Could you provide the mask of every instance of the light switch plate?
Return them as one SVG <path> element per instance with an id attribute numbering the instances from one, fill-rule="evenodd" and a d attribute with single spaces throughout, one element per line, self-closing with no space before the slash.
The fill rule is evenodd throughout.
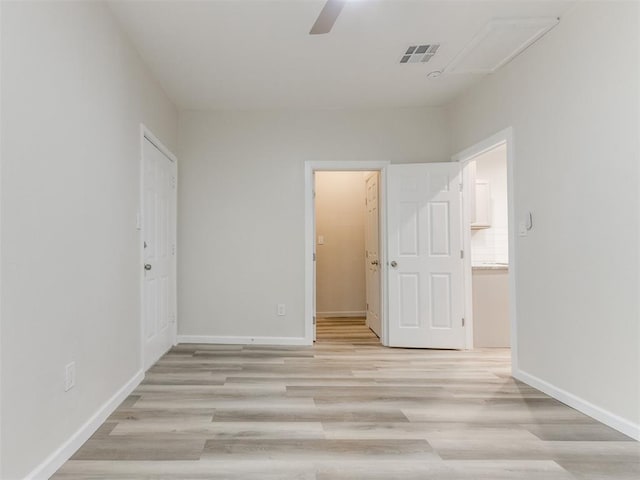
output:
<path id="1" fill-rule="evenodd" d="M 518 226 L 518 232 L 519 236 L 523 237 L 527 236 L 527 231 L 528 231 L 526 223 L 523 221 L 521 221 Z"/>
<path id="2" fill-rule="evenodd" d="M 75 369 L 75 362 L 70 362 L 72 363 L 67 364 L 65 368 L 65 375 L 64 390 L 65 392 L 69 390 L 75 386 L 75 378 L 76 374 Z"/>
<path id="3" fill-rule="evenodd" d="M 317 240 L 317 244 L 320 245 L 324 245 L 325 240 L 323 235 L 319 235 Z"/>

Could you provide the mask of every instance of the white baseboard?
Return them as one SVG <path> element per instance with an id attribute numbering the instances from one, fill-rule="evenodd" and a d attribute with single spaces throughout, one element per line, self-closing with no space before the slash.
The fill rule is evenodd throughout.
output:
<path id="1" fill-rule="evenodd" d="M 37 467 L 26 476 L 25 480 L 42 480 L 47 479 L 53 475 L 91 436 L 127 397 L 131 394 L 144 378 L 144 372 L 140 370 L 118 391 L 106 402 L 66 441 Z"/>
<path id="2" fill-rule="evenodd" d="M 316 317 L 321 318 L 330 318 L 343 317 L 347 318 L 358 317 L 366 317 L 366 311 L 330 311 L 326 312 L 316 312 Z"/>
<path id="3" fill-rule="evenodd" d="M 305 337 L 274 337 L 252 336 L 212 336 L 190 335 L 178 335 L 177 340 L 178 343 L 194 344 L 228 344 L 249 345 L 253 344 L 260 345 L 273 345 L 277 346 L 300 345 L 312 345 Z"/>
<path id="4" fill-rule="evenodd" d="M 514 369 L 512 375 L 517 379 L 539 390 L 569 406 L 634 439 L 640 440 L 640 425 L 632 422 L 593 404 L 577 396 L 523 371 Z"/>

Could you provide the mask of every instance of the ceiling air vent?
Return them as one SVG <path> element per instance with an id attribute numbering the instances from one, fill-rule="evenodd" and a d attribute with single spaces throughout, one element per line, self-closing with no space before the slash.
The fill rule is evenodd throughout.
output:
<path id="1" fill-rule="evenodd" d="M 400 61 L 401 64 L 406 63 L 425 63 L 429 61 L 436 53 L 440 45 L 438 44 L 426 44 L 424 45 L 419 45 L 409 46 L 406 51 L 403 55 Z"/>

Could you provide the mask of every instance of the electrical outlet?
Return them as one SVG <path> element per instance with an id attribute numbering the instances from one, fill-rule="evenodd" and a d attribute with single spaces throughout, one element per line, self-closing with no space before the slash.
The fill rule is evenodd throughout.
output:
<path id="1" fill-rule="evenodd" d="M 278 304 L 277 307 L 277 315 L 280 316 L 285 316 L 286 314 L 286 308 L 285 304 Z"/>
<path id="2" fill-rule="evenodd" d="M 72 362 L 65 366 L 65 377 L 64 390 L 67 391 L 75 386 L 76 379 L 75 362 Z"/>

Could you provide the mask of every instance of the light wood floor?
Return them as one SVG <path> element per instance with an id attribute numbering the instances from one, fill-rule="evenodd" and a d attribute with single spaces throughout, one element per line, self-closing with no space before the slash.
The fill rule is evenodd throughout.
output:
<path id="1" fill-rule="evenodd" d="M 366 326 L 364 318 L 342 318 L 318 318 L 316 329 L 317 342 L 347 343 L 356 346 L 366 345 L 371 346 L 380 345 L 380 339 Z"/>
<path id="2" fill-rule="evenodd" d="M 497 349 L 466 352 L 383 348 L 361 322 L 347 320 L 342 335 L 336 319 L 318 325 L 318 341 L 314 347 L 178 345 L 156 364 L 136 390 L 53 478 L 62 479 L 225 479 L 269 480 L 282 479 L 318 480 L 337 479 L 409 480 L 524 479 L 638 480 L 640 476 L 640 444 L 510 377 L 509 350 Z"/>

